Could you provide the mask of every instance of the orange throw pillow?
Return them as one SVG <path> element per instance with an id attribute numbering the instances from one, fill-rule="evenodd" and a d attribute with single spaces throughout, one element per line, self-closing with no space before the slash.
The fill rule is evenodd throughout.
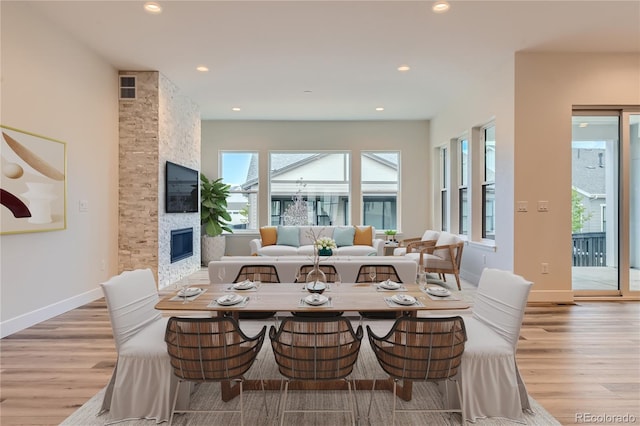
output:
<path id="1" fill-rule="evenodd" d="M 260 232 L 263 248 L 264 246 L 275 245 L 277 242 L 277 227 L 260 227 Z"/>
<path id="2" fill-rule="evenodd" d="M 354 242 L 352 243 L 355 245 L 361 245 L 372 246 L 373 235 L 371 226 L 361 227 L 355 226 Z"/>

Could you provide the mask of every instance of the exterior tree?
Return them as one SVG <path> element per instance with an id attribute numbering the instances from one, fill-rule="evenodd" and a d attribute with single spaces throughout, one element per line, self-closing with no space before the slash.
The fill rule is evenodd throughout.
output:
<path id="1" fill-rule="evenodd" d="M 571 200 L 572 204 L 572 232 L 577 233 L 581 231 L 584 225 L 584 223 L 591 219 L 592 213 L 588 212 L 587 214 L 587 209 L 582 202 L 582 197 L 578 191 L 574 188 L 572 188 L 572 196 Z"/>

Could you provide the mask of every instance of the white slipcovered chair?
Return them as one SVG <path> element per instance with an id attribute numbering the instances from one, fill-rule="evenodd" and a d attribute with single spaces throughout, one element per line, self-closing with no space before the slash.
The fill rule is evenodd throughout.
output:
<path id="1" fill-rule="evenodd" d="M 507 271 L 485 268 L 482 273 L 472 311 L 472 318 L 465 318 L 465 326 L 467 333 L 467 340 L 460 370 L 460 382 L 462 390 L 462 411 L 466 420 L 474 422 L 478 419 L 495 417 L 508 419 L 523 423 L 523 410 L 531 410 L 525 385 L 520 375 L 516 362 L 516 349 L 528 297 L 532 283 L 519 276 Z M 453 399 L 457 396 L 450 394 Z"/>
<path id="2" fill-rule="evenodd" d="M 441 232 L 435 244 L 431 243 L 426 245 L 418 252 L 412 251 L 407 253 L 404 257 L 414 259 L 418 264 L 419 271 L 438 273 L 445 282 L 446 280 L 445 274 L 454 274 L 459 291 L 461 288 L 459 273 L 464 243 L 458 236 L 445 232 Z"/>
<path id="3" fill-rule="evenodd" d="M 419 247 L 420 247 L 424 244 L 435 243 L 440 235 L 440 231 L 430 230 L 426 230 L 422 236 L 422 237 L 411 238 L 403 239 L 400 243 L 399 247 L 395 248 L 393 252 L 393 256 L 403 256 L 409 252 L 416 251 L 420 251 Z"/>
<path id="4" fill-rule="evenodd" d="M 149 269 L 122 272 L 101 285 L 105 297 L 110 318 L 118 356 L 112 377 L 106 389 L 100 414 L 109 410 L 108 424 L 130 419 L 154 419 L 158 422 L 170 420 L 171 408 L 178 381 L 173 372 L 164 339 L 167 320 L 154 308 L 159 299 L 153 274 Z M 187 406 L 189 399 L 189 387 L 184 387 L 179 396 L 179 406 Z"/>

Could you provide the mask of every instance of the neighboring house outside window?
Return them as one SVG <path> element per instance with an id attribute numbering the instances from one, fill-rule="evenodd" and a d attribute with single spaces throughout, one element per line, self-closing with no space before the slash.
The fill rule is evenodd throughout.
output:
<path id="1" fill-rule="evenodd" d="M 399 181 L 399 152 L 384 152 L 372 151 L 361 153 L 361 188 L 363 199 L 363 225 L 370 225 L 379 230 L 398 230 L 398 203 Z"/>
<path id="2" fill-rule="evenodd" d="M 219 159 L 220 165 L 219 169 L 223 182 L 230 185 L 230 195 L 227 199 L 228 211 L 232 219 L 230 226 L 233 229 L 244 229 L 253 230 L 258 229 L 258 178 L 257 174 L 258 156 L 258 152 L 253 152 L 241 151 L 237 152 L 227 151 L 222 151 L 219 155 Z M 245 185 L 254 172 L 251 168 L 255 168 L 255 177 L 250 185 Z"/>

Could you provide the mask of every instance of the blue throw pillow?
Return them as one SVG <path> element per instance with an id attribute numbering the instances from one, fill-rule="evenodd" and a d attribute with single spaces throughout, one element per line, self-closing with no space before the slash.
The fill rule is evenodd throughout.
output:
<path id="1" fill-rule="evenodd" d="M 353 246 L 353 242 L 355 233 L 355 227 L 335 227 L 333 234 L 333 238 L 336 243 L 337 247 L 349 246 Z"/>
<path id="2" fill-rule="evenodd" d="M 299 247 L 299 228 L 295 226 L 278 226 L 277 233 L 277 245 L 283 245 L 295 247 Z"/>

